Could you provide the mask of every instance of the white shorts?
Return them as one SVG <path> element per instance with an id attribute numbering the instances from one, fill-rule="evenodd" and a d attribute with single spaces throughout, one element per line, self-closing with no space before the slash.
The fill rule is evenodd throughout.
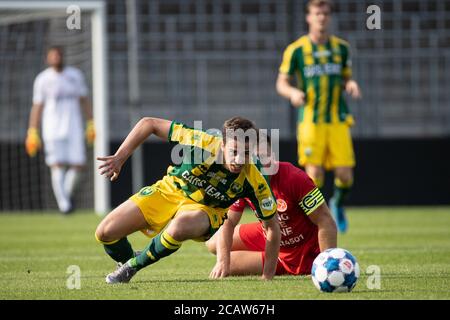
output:
<path id="1" fill-rule="evenodd" d="M 45 157 L 46 164 L 49 166 L 57 164 L 76 165 L 84 165 L 86 161 L 86 153 L 85 148 L 84 139 L 83 135 L 71 135 L 68 139 L 60 140 L 54 140 L 44 141 Z"/>

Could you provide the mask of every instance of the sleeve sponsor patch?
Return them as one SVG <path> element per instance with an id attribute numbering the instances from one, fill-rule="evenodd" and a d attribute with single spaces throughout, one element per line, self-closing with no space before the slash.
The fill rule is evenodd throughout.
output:
<path id="1" fill-rule="evenodd" d="M 322 194 L 318 188 L 316 187 L 303 197 L 299 203 L 299 204 L 301 208 L 304 212 L 307 215 L 311 214 L 314 210 L 322 204 L 324 203 L 324 198 Z"/>
<path id="2" fill-rule="evenodd" d="M 262 199 L 261 204 L 261 208 L 267 211 L 272 211 L 274 208 L 275 201 L 274 200 L 272 197 L 267 197 L 269 198 Z"/>

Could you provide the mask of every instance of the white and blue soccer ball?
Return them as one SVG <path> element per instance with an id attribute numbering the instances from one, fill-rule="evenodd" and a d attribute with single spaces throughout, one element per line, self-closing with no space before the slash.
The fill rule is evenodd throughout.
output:
<path id="1" fill-rule="evenodd" d="M 350 292 L 355 286 L 360 275 L 360 267 L 354 256 L 347 250 L 339 248 L 332 248 L 324 251 L 317 256 L 313 263 L 311 274 L 313 282 L 317 289 L 323 292 Z"/>

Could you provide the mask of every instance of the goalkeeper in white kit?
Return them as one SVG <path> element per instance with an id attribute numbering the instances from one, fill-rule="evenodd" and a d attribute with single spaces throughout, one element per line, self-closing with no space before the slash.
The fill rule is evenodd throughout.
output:
<path id="1" fill-rule="evenodd" d="M 81 171 L 86 163 L 86 155 L 83 131 L 87 140 L 88 144 L 92 145 L 95 138 L 95 131 L 92 116 L 91 104 L 88 98 L 88 90 L 82 72 L 77 68 L 64 65 L 63 52 L 61 47 L 50 47 L 47 53 L 47 63 L 49 67 L 38 74 L 34 82 L 33 95 L 33 101 L 25 145 L 27 153 L 30 157 L 34 157 L 41 147 L 40 128 L 42 126 L 42 138 L 45 154 L 45 162 L 50 168 L 53 191 L 60 211 L 65 214 L 73 211 L 72 195 Z M 84 131 L 81 109 L 83 109 L 86 120 L 86 127 Z"/>

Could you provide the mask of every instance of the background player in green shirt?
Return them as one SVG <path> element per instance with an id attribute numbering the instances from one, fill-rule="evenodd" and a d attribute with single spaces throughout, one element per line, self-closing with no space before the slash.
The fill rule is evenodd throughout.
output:
<path id="1" fill-rule="evenodd" d="M 329 28 L 331 13 L 331 2 L 324 0 L 312 0 L 308 2 L 306 20 L 309 27 L 308 35 L 303 36 L 288 46 L 284 53 L 276 85 L 277 91 L 280 95 L 288 99 L 292 105 L 298 109 L 298 119 L 297 132 L 299 163 L 313 180 L 318 187 L 322 187 L 324 179 L 324 169 L 334 171 L 335 177 L 334 195 L 330 200 L 330 208 L 333 213 L 340 231 L 345 232 L 348 226 L 343 205 L 353 183 L 353 168 L 355 164 L 350 128 L 353 124 L 353 119 L 344 100 L 343 91 L 347 92 L 352 98 L 361 98 L 361 92 L 357 83 L 352 78 L 351 63 L 348 42 L 329 34 Z M 297 82 L 297 87 L 290 83 L 295 74 Z"/>

